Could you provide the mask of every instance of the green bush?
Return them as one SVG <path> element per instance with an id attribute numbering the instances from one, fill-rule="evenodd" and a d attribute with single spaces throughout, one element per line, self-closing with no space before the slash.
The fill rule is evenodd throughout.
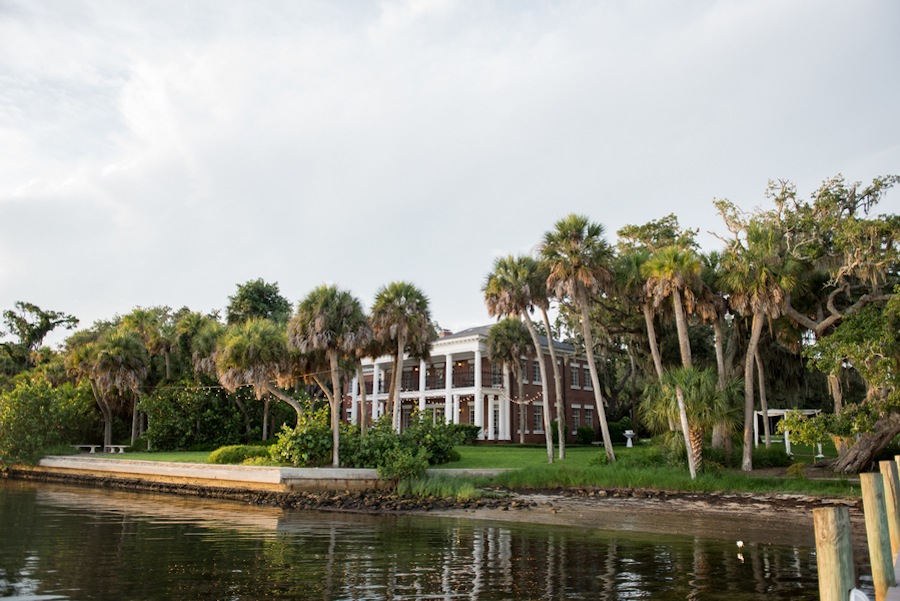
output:
<path id="1" fill-rule="evenodd" d="M 423 477 L 429 464 L 427 449 L 421 448 L 416 451 L 408 447 L 397 446 L 386 453 L 381 464 L 376 468 L 380 478 L 390 481 L 396 485 L 401 481 L 415 480 Z"/>
<path id="2" fill-rule="evenodd" d="M 288 463 L 292 465 L 308 467 L 326 465 L 331 462 L 333 444 L 329 409 L 324 407 L 313 411 L 308 411 L 298 418 L 298 422 L 296 428 L 289 428 L 286 424 L 276 436 L 277 441 L 268 448 L 271 457 L 276 461 Z"/>
<path id="3" fill-rule="evenodd" d="M 624 443 L 628 441 L 624 434 L 626 430 L 633 430 L 630 418 L 626 416 L 617 422 L 608 422 L 608 428 L 612 444 L 613 443 Z"/>
<path id="4" fill-rule="evenodd" d="M 479 434 L 481 430 L 481 427 L 473 424 L 451 424 L 449 427 L 451 431 L 457 434 L 461 442 L 458 444 L 465 444 L 470 445 L 474 444 L 478 439 Z"/>
<path id="5" fill-rule="evenodd" d="M 247 442 L 251 435 L 258 437 L 259 427 L 247 431 L 245 420 L 232 396 L 219 389 L 195 388 L 186 382 L 184 387 L 160 389 L 143 398 L 138 408 L 147 414 L 149 426 L 145 434 L 151 449 L 162 451 L 197 449 L 212 449 L 237 442 Z M 261 404 L 246 400 L 243 405 L 250 408 Z M 261 417 L 253 420 L 254 425 L 261 422 Z"/>
<path id="6" fill-rule="evenodd" d="M 595 433 L 593 428 L 588 426 L 582 426 L 576 429 L 576 444 L 589 445 L 594 439 L 594 435 Z"/>
<path id="7" fill-rule="evenodd" d="M 793 461 L 791 457 L 787 454 L 783 446 L 773 446 L 767 449 L 763 445 L 754 449 L 752 457 L 753 465 L 754 469 L 770 468 L 775 467 L 789 467 Z"/>
<path id="8" fill-rule="evenodd" d="M 212 452 L 209 457 L 209 463 L 216 464 L 240 464 L 251 458 L 260 457 L 269 458 L 269 450 L 263 447 L 248 445 L 228 445 L 220 448 Z"/>

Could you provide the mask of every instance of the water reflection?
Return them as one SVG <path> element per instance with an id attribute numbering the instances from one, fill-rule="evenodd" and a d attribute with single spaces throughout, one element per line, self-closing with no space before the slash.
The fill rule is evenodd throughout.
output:
<path id="1" fill-rule="evenodd" d="M 815 558 L 810 548 L 750 543 L 742 549 L 743 563 L 733 543 L 635 533 L 608 533 L 597 530 L 488 523 L 433 517 L 356 515 L 291 511 L 207 500 L 4 482 L 0 486 L 0 596 L 24 598 L 89 599 L 405 599 L 603 599 L 613 601 L 633 599 L 764 599 L 776 594 L 781 599 L 816 599 Z"/>

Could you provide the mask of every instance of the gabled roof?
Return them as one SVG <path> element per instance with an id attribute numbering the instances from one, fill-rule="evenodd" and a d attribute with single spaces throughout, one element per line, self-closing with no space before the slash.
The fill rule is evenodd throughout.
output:
<path id="1" fill-rule="evenodd" d="M 490 324 L 466 329 L 455 333 L 449 334 L 437 340 L 435 344 L 438 344 L 444 341 L 448 341 L 461 339 L 469 337 L 478 337 L 487 338 L 490 330 L 494 324 Z M 554 341 L 554 349 L 564 353 L 575 354 L 575 347 L 570 344 L 558 341 Z M 542 347 L 547 347 L 547 337 L 539 335 L 538 337 Z"/>

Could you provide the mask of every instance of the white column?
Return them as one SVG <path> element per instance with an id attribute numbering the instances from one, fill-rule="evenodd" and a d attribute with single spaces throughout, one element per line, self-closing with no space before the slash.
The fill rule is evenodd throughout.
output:
<path id="1" fill-rule="evenodd" d="M 360 396 L 359 393 L 359 383 L 358 378 L 354 376 L 351 383 L 351 418 L 350 420 L 352 424 L 358 424 L 358 409 Z"/>
<path id="2" fill-rule="evenodd" d="M 452 395 L 453 373 L 453 357 L 451 354 L 447 354 L 445 358 L 445 423 L 452 423 Z"/>
<path id="3" fill-rule="evenodd" d="M 483 384 L 482 379 L 483 366 L 482 365 L 482 354 L 480 349 L 476 349 L 474 362 L 475 376 L 475 389 L 473 406 L 474 412 L 474 424 L 482 428 L 479 435 L 480 440 L 485 438 L 484 427 L 484 414 L 483 416 L 484 407 L 482 389 Z"/>
<path id="4" fill-rule="evenodd" d="M 426 385 L 426 378 L 427 366 L 424 360 L 420 360 L 419 371 L 419 411 L 424 413 L 426 405 L 426 397 L 425 393 Z"/>
<path id="5" fill-rule="evenodd" d="M 494 417 L 495 395 L 488 396 L 487 411 L 487 440 L 495 440 L 494 429 L 495 431 L 495 417 Z M 502 429 L 502 423 L 501 425 L 501 431 Z"/>
<path id="6" fill-rule="evenodd" d="M 372 407 L 370 412 L 373 421 L 377 420 L 380 416 L 378 398 L 380 374 L 380 369 L 378 363 L 373 363 L 373 389 L 371 397 L 372 401 L 371 402 Z"/>
<path id="7" fill-rule="evenodd" d="M 460 402 L 460 397 L 458 394 L 454 394 L 453 397 L 452 418 L 448 423 L 459 424 Z"/>
<path id="8" fill-rule="evenodd" d="M 510 421 L 511 419 L 511 373 L 509 367 L 504 364 L 503 374 L 505 395 L 500 401 L 500 439 L 505 440 L 512 440 L 511 425 Z"/>

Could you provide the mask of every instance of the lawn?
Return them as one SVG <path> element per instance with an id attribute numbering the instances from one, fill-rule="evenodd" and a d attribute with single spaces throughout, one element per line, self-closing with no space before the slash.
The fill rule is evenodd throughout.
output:
<path id="1" fill-rule="evenodd" d="M 185 452 L 130 452 L 123 455 L 116 455 L 115 458 L 134 460 L 142 460 L 164 462 L 193 463 L 208 463 L 208 459 L 210 454 L 208 451 L 187 451 Z"/>
<path id="2" fill-rule="evenodd" d="M 456 450 L 460 453 L 461 461 L 434 467 L 439 469 L 517 468 L 543 466 L 548 464 L 546 447 L 520 447 L 516 445 L 501 445 L 469 445 L 457 446 Z M 587 467 L 591 458 L 599 457 L 603 449 L 599 447 L 572 446 L 566 448 L 566 458 L 563 464 L 573 467 Z M 621 452 L 617 447 L 616 452 Z M 626 450 L 623 446 L 622 451 Z"/>

